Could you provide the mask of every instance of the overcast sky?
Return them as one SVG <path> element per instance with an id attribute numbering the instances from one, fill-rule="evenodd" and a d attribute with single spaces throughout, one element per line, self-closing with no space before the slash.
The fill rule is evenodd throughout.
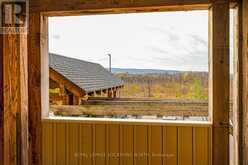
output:
<path id="1" fill-rule="evenodd" d="M 197 71 L 208 71 L 208 11 L 192 11 L 190 12 L 173 12 L 153 13 L 131 14 L 102 15 L 94 16 L 60 17 L 49 18 L 49 51 L 55 53 L 88 61 L 99 63 L 107 68 L 108 66 L 108 53 L 112 54 L 112 67 L 125 68 L 161 69 L 172 70 Z"/>

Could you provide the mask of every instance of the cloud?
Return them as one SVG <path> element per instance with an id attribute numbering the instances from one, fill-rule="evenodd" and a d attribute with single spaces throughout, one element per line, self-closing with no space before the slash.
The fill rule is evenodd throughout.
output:
<path id="1" fill-rule="evenodd" d="M 170 32 L 169 34 L 168 32 L 169 40 L 169 41 L 174 42 L 176 42 L 180 40 L 180 35 L 175 33 Z"/>
<path id="2" fill-rule="evenodd" d="M 120 67 L 151 68 L 155 68 L 188 70 L 191 68 L 195 70 L 202 70 L 208 66 L 208 48 L 207 35 L 205 36 L 204 24 L 199 20 L 206 20 L 205 15 L 202 17 L 193 17 L 186 21 L 185 13 L 184 16 L 177 17 L 172 15 L 169 19 L 161 15 L 149 16 L 136 15 L 135 17 L 126 17 L 122 19 L 116 15 L 105 17 L 95 17 L 90 19 L 85 17 L 73 21 L 65 18 L 59 23 L 53 27 L 50 31 L 51 42 L 50 43 L 50 49 L 57 51 L 64 51 L 64 55 L 70 55 L 79 57 L 82 59 L 96 61 L 104 65 L 108 66 L 108 60 L 107 55 L 105 58 L 106 50 L 113 54 L 113 65 Z M 113 19 L 120 21 L 120 24 L 113 23 Z M 102 27 L 99 29 L 99 24 Z"/>
<path id="3" fill-rule="evenodd" d="M 193 44 L 198 45 L 203 45 L 204 47 L 208 47 L 208 42 L 198 35 L 192 34 L 190 36 L 193 40 Z"/>
<path id="4" fill-rule="evenodd" d="M 169 54 L 169 52 L 161 48 L 153 46 L 146 46 L 145 48 L 152 51 L 153 52 L 161 54 Z"/>
<path id="5" fill-rule="evenodd" d="M 159 27 L 146 27 L 147 30 L 153 32 L 158 32 L 164 34 L 167 38 L 168 36 L 169 41 L 173 42 L 181 40 L 180 39 L 180 34 L 178 33 L 173 32 L 173 28 L 174 29 L 172 26 L 168 26 L 163 28 Z"/>

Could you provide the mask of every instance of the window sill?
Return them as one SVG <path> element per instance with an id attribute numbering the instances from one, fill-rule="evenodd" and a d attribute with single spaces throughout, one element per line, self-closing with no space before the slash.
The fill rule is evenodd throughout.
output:
<path id="1" fill-rule="evenodd" d="M 146 124 L 153 125 L 162 125 L 181 126 L 193 126 L 191 125 L 198 127 L 207 127 L 212 125 L 212 122 L 210 121 L 197 121 L 173 120 L 169 120 L 155 119 L 157 120 L 151 119 L 122 119 L 102 118 L 98 118 L 78 117 L 45 117 L 47 118 L 43 118 L 42 122 L 60 122 L 79 123 L 87 123 L 106 124 L 127 124 L 144 125 L 148 125 Z"/>

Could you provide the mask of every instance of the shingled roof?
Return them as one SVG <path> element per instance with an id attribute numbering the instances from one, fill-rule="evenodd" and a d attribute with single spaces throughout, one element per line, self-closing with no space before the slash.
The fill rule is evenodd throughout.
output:
<path id="1" fill-rule="evenodd" d="M 108 89 L 110 88 L 123 86 L 123 81 L 115 76 L 99 64 L 81 60 L 67 57 L 50 53 L 49 58 L 49 62 L 50 68 L 51 68 L 62 75 L 67 79 L 82 89 L 87 93 L 90 93 L 96 91 Z"/>

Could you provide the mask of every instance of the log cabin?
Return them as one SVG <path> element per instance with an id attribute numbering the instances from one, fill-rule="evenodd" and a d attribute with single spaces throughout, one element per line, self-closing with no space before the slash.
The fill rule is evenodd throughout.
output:
<path id="1" fill-rule="evenodd" d="M 23 17 L 18 17 L 26 26 L 23 33 L 17 31 L 20 24 L 10 23 L 5 27 L 7 31 L 10 30 L 14 33 L 4 33 L 1 28 L 0 44 L 0 165 L 46 165 L 53 164 L 57 165 L 88 164 L 100 165 L 107 164 L 137 165 L 156 164 L 185 165 L 229 165 L 230 154 L 234 156 L 234 165 L 248 165 L 248 159 L 248 23 L 248 0 L 242 0 L 107 0 L 29 0 L 26 10 L 22 10 Z M 186 10 L 209 10 L 209 70 L 210 86 L 209 103 L 210 121 L 204 122 L 167 122 L 143 120 L 142 121 L 120 120 L 111 119 L 107 120 L 97 119 L 53 118 L 49 117 L 49 93 L 48 16 L 70 16 L 92 14 L 124 13 L 182 11 Z M 229 15 L 231 7 L 235 12 L 235 86 L 233 137 L 233 152 L 230 152 L 229 145 L 230 130 L 228 105 L 229 101 Z M 16 12 L 11 12 L 11 16 L 6 18 L 16 17 Z M 125 156 L 110 156 L 112 152 Z M 102 153 L 100 157 L 91 156 L 96 153 Z M 9 0 L 9 4 L 18 5 Z M 154 153 L 161 156 L 153 157 Z M 7 13 L 2 11 L 1 16 Z M 144 154 L 141 158 L 136 156 Z M 26 20 L 27 12 L 29 16 Z"/>
<path id="2" fill-rule="evenodd" d="M 55 103 L 59 101 L 64 105 L 79 105 L 86 101 L 89 96 L 93 96 L 98 95 L 106 96 L 109 98 L 116 98 L 119 92 L 124 86 L 124 82 L 109 71 L 99 64 L 59 55 L 50 53 L 49 56 L 49 89 L 59 89 L 59 93 L 50 93 L 49 99 L 51 104 Z"/>

